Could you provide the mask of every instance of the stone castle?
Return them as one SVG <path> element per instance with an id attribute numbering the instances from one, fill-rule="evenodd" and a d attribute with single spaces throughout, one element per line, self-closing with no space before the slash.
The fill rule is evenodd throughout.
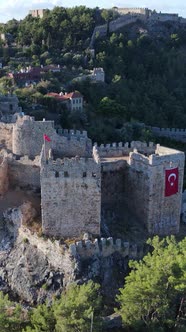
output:
<path id="1" fill-rule="evenodd" d="M 41 192 L 41 209 L 42 229 L 43 233 L 50 236 L 65 237 L 79 237 L 86 232 L 96 236 L 100 236 L 102 223 L 102 213 L 108 210 L 117 209 L 122 206 L 122 218 L 125 213 L 125 207 L 137 218 L 139 227 L 145 226 L 149 234 L 165 235 L 178 233 L 179 229 L 184 169 L 184 153 L 182 152 L 151 143 L 147 144 L 142 142 L 116 143 L 98 146 L 89 139 L 86 131 L 81 132 L 77 130 L 55 130 L 53 121 L 36 121 L 32 116 L 18 115 L 15 123 L 0 123 L 0 198 L 10 190 L 15 190 L 18 186 L 22 190 L 31 190 L 35 192 Z M 178 187 L 175 193 L 169 196 L 165 196 L 166 172 L 175 169 L 178 173 Z M 48 136 L 49 142 L 43 139 L 44 134 Z"/>

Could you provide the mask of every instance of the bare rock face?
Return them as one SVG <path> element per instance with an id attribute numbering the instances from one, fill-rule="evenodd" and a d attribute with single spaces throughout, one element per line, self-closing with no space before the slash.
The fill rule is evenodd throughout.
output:
<path id="1" fill-rule="evenodd" d="M 50 265 L 48 261 L 46 256 L 34 246 L 27 241 L 21 243 L 16 245 L 11 252 L 7 259 L 6 266 L 6 280 L 12 291 L 16 294 L 23 300 L 31 304 L 40 303 L 44 302 L 46 299 L 51 300 L 53 295 L 57 295 L 61 293 L 63 286 L 63 275 L 62 271 L 54 270 Z"/>
<path id="2" fill-rule="evenodd" d="M 21 225 L 29 225 L 32 220 L 36 217 L 37 213 L 34 207 L 33 207 L 31 202 L 27 201 L 28 202 L 24 202 L 21 206 L 20 209 L 22 214 Z"/>
<path id="3" fill-rule="evenodd" d="M 23 225 L 27 225 L 36 217 L 37 213 L 35 209 L 33 207 L 31 202 L 27 201 L 28 202 L 24 202 L 20 207 L 16 208 L 10 208 L 4 212 L 3 216 L 4 216 L 6 227 L 10 233 L 14 235 L 14 239 L 17 236 L 19 228 Z"/>

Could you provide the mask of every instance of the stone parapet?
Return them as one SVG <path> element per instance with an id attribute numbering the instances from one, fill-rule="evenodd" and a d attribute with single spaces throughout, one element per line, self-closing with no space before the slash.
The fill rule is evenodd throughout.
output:
<path id="1" fill-rule="evenodd" d="M 138 246 L 134 243 L 130 243 L 126 241 L 119 239 L 114 239 L 111 237 L 107 238 L 103 238 L 91 240 L 82 241 L 77 241 L 69 245 L 69 250 L 72 256 L 74 256 L 78 255 L 83 259 L 91 258 L 92 257 L 96 255 L 102 257 L 106 257 L 110 256 L 116 252 L 119 252 L 124 258 L 133 259 L 141 259 L 144 255 L 145 251 L 145 247 L 143 246 Z"/>
<path id="2" fill-rule="evenodd" d="M 149 142 L 148 144 L 145 142 L 136 141 L 132 141 L 132 142 L 128 143 L 130 142 L 123 143 L 123 142 L 107 144 L 102 144 L 99 146 L 97 146 L 98 154 L 99 152 L 100 157 L 108 157 L 106 158 L 113 157 L 117 157 L 128 156 L 130 152 L 131 152 L 135 149 L 137 149 L 140 153 L 149 154 L 155 153 L 156 146 L 153 142 Z"/>

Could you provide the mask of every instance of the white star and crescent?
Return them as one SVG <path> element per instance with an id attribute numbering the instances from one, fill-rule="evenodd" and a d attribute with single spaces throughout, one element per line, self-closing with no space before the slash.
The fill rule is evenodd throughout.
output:
<path id="1" fill-rule="evenodd" d="M 168 182 L 169 182 L 171 186 L 173 186 L 175 182 L 177 177 L 175 173 L 171 173 L 168 177 Z"/>

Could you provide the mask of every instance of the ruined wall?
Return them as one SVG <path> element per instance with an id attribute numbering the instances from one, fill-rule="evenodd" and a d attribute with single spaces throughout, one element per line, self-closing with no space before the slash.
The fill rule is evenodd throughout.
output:
<path id="1" fill-rule="evenodd" d="M 50 137 L 55 133 L 54 126 L 54 121 L 35 121 L 34 118 L 27 116 L 22 116 L 24 117 L 19 117 L 16 123 L 14 124 L 13 129 L 13 153 L 19 155 L 27 155 L 30 157 L 35 157 L 35 156 L 40 154 L 43 143 L 43 135 L 46 134 Z"/>
<path id="2" fill-rule="evenodd" d="M 12 138 L 13 124 L 7 124 L 0 122 L 0 147 L 6 148 L 10 150 L 12 150 Z"/>
<path id="3" fill-rule="evenodd" d="M 41 172 L 41 194 L 42 216 L 42 227 L 45 234 L 56 236 L 68 237 L 79 236 L 85 232 L 89 232 L 92 234 L 100 234 L 101 197 L 101 171 L 100 164 L 95 162 L 94 159 L 78 158 L 67 159 L 67 158 L 54 160 L 50 158 L 46 163 L 42 157 Z"/>
<path id="4" fill-rule="evenodd" d="M 128 199 L 128 203 L 130 207 L 137 214 L 141 221 L 146 223 L 149 233 L 163 235 L 174 234 L 178 232 L 179 230 L 181 207 L 181 202 L 184 168 L 184 153 L 179 151 L 158 146 L 157 145 L 156 154 L 150 155 L 149 158 L 146 157 L 134 152 L 130 154 L 128 164 L 129 162 L 128 174 L 126 183 Z M 179 177 L 179 192 L 171 196 L 165 197 L 165 170 L 174 168 L 178 167 Z"/>
<path id="5" fill-rule="evenodd" d="M 7 158 L 4 158 L 0 157 L 0 198 L 8 189 L 9 182 L 8 175 L 8 165 Z"/>
<path id="6" fill-rule="evenodd" d="M 16 187 L 34 189 L 39 189 L 40 187 L 40 159 L 41 158 L 37 157 L 33 160 L 31 160 L 26 156 L 19 158 L 19 159 L 12 156 L 9 156 L 8 161 L 9 166 L 8 169 L 10 185 L 12 188 Z"/>

